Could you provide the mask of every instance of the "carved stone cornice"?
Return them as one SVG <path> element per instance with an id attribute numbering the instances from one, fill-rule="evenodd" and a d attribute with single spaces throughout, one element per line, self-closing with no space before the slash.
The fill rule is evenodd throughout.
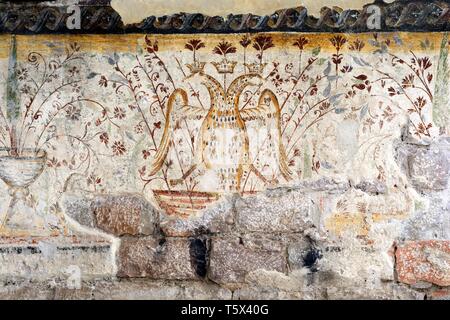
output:
<path id="1" fill-rule="evenodd" d="M 308 15 L 307 7 L 299 7 L 279 10 L 270 15 L 262 16 L 250 14 L 231 14 L 226 17 L 214 16 L 208 16 L 201 14 L 179 13 L 168 16 L 157 17 L 151 16 L 139 23 L 124 25 L 119 14 L 111 7 L 108 0 L 86 0 L 77 5 L 80 9 L 81 29 L 69 29 L 66 22 L 71 17 L 67 6 L 59 6 L 33 1 L 6 1 L 0 2 L 0 33 L 31 34 L 66 33 L 214 33 L 267 32 L 287 31 L 296 32 L 362 32 L 385 31 L 445 31 L 450 30 L 450 0 L 398 0 L 392 3 L 385 3 L 381 0 L 377 0 L 364 6 L 362 10 L 342 9 L 335 7 L 331 8 L 323 7 L 319 17 Z M 377 30 L 370 27 L 367 22 L 374 13 L 370 9 L 371 4 L 380 7 L 381 17 L 381 28 Z"/>

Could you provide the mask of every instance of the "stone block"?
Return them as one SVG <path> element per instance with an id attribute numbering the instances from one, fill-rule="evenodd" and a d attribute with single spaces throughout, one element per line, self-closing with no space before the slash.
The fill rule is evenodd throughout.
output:
<path id="1" fill-rule="evenodd" d="M 159 217 L 158 211 L 144 198 L 140 195 L 136 194 L 110 195 L 104 195 L 98 194 L 91 197 L 68 194 L 64 196 L 63 204 L 65 213 L 84 226 L 93 227 L 116 236 L 133 235 L 150 235 L 154 233 L 157 228 Z"/>
<path id="2" fill-rule="evenodd" d="M 448 184 L 450 169 L 450 144 L 444 140 L 437 142 L 431 145 L 427 148 L 418 148 L 416 152 L 411 153 L 408 158 L 409 175 L 414 186 L 422 190 L 426 189 L 439 190 L 443 190 L 447 188 Z"/>
<path id="3" fill-rule="evenodd" d="M 214 238 L 211 243 L 210 262 L 210 270 L 208 277 L 215 282 L 225 284 L 241 283 L 245 281 L 245 277 L 249 272 L 260 269 L 271 271 L 286 272 L 286 260 L 284 252 L 284 247 L 281 243 L 273 242 L 266 245 L 250 240 L 243 240 L 237 237 L 231 237 L 227 238 Z"/>
<path id="4" fill-rule="evenodd" d="M 238 199 L 235 206 L 237 218 L 237 227 L 239 231 L 248 232 L 263 232 L 261 233 L 271 232 L 275 233 L 282 232 L 293 232 L 298 233 L 311 228 L 317 224 L 316 221 L 320 215 L 320 211 L 313 198 L 303 193 L 296 191 L 273 194 L 262 194 L 245 198 Z"/>
<path id="5" fill-rule="evenodd" d="M 102 195 L 96 196 L 91 206 L 96 225 L 99 229 L 117 236 L 128 235 L 149 235 L 154 233 L 158 219 L 158 213 L 152 205 L 139 195 L 129 194 L 131 195 Z"/>
<path id="6" fill-rule="evenodd" d="M 135 238 L 129 237 L 125 237 L 121 239 L 121 243 L 118 255 L 118 276 L 127 278 L 138 277 L 145 277 L 155 279 L 169 279 L 176 280 L 199 279 L 197 272 L 196 260 L 199 259 L 195 255 L 191 256 L 191 243 L 189 239 L 183 238 L 164 238 L 159 239 L 152 237 Z"/>

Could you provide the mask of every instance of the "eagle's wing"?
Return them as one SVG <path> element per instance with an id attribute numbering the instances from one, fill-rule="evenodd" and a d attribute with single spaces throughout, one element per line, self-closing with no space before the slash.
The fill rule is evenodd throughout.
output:
<path id="1" fill-rule="evenodd" d="M 178 108 L 181 114 L 182 115 L 178 118 L 183 119 L 199 120 L 201 119 L 205 116 L 206 110 L 201 107 L 193 106 L 189 105 L 185 104 L 187 105 L 182 105 Z"/>
<path id="2" fill-rule="evenodd" d="M 266 149 L 273 145 L 273 150 L 271 150 L 277 162 L 279 171 L 286 180 L 291 180 L 291 172 L 288 166 L 285 148 L 283 144 L 281 130 L 281 112 L 276 95 L 269 89 L 265 89 L 261 94 L 258 101 L 258 105 L 256 107 L 244 109 L 240 111 L 241 118 L 247 122 L 254 120 L 259 120 L 266 129 L 266 138 L 261 142 L 266 145 Z"/>
<path id="3" fill-rule="evenodd" d="M 174 129 L 179 127 L 182 120 L 189 119 L 201 119 L 204 115 L 206 111 L 202 108 L 188 105 L 188 96 L 185 90 L 178 88 L 170 96 L 168 100 L 165 120 L 164 132 L 159 146 L 150 168 L 150 175 L 156 174 L 162 166 L 168 154 L 170 143 Z"/>

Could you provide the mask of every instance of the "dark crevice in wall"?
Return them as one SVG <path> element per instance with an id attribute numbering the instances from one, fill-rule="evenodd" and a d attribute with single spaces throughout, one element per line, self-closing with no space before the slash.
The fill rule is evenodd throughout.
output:
<path id="1" fill-rule="evenodd" d="M 303 266 L 308 268 L 313 272 L 318 272 L 317 265 L 318 260 L 322 258 L 322 254 L 320 249 L 318 249 L 311 247 L 306 253 L 303 258 Z"/>
<path id="2" fill-rule="evenodd" d="M 204 235 L 202 236 L 194 237 L 189 239 L 189 251 L 191 259 L 191 264 L 195 270 L 196 273 L 199 277 L 204 278 L 206 277 L 209 265 L 209 259 L 210 239 Z"/>

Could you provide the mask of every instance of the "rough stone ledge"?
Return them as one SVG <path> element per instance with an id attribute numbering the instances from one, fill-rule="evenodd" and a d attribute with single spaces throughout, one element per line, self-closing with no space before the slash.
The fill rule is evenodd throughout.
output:
<path id="1" fill-rule="evenodd" d="M 280 285 L 269 287 L 263 284 L 253 283 L 244 284 L 232 290 L 211 282 L 137 279 L 104 279 L 93 281 L 83 281 L 78 289 L 68 288 L 64 281 L 44 282 L 34 282 L 28 281 L 20 282 L 0 283 L 0 300 L 16 299 L 33 300 L 132 300 L 198 300 L 203 299 L 226 300 L 271 299 L 386 299 L 419 300 L 427 299 L 436 300 L 444 300 L 449 298 L 448 290 L 434 288 L 430 290 L 424 290 L 420 291 L 412 289 L 405 285 L 392 282 L 381 283 L 378 287 L 368 290 L 365 284 L 342 278 L 307 285 L 305 291 L 301 286 L 297 288 L 284 288 L 282 284 L 293 279 L 286 277 Z M 280 277 L 271 275 L 271 280 L 280 282 Z"/>
<path id="2" fill-rule="evenodd" d="M 210 282 L 186 281 L 153 280 L 145 279 L 102 279 L 95 281 L 85 281 L 81 283 L 79 288 L 68 288 L 66 282 L 56 280 L 51 283 L 47 282 L 12 282 L 4 284 L 0 284 L 0 300 L 8 299 L 43 300 L 143 300 L 191 300 L 208 299 L 227 300 L 232 299 L 232 291 Z"/>
<path id="3" fill-rule="evenodd" d="M 305 181 L 297 185 L 274 188 L 253 196 L 242 197 L 236 194 L 225 197 L 195 217 L 187 218 L 168 216 L 162 213 L 143 197 L 137 194 L 111 194 L 81 195 L 68 193 L 64 195 L 62 203 L 66 214 L 84 226 L 95 228 L 118 237 L 125 236 L 148 236 L 161 234 L 170 237 L 191 237 L 204 234 L 228 234 L 236 232 L 287 233 L 297 233 L 317 227 L 320 211 L 316 203 L 320 197 L 326 194 L 332 197 L 343 193 L 351 187 L 350 182 L 327 178 L 322 178 L 317 180 Z M 382 193 L 382 186 L 374 185 L 367 183 L 367 189 L 375 189 Z"/>
<path id="4" fill-rule="evenodd" d="M 36 280 L 42 280 L 58 278 L 62 278 L 66 279 L 72 274 L 77 273 L 83 279 L 90 279 L 107 276 L 112 276 L 115 272 L 115 268 L 113 252 L 114 251 L 113 244 L 108 240 L 102 238 L 90 236 L 74 236 L 70 237 L 45 237 L 32 240 L 25 238 L 0 238 L 0 280 L 11 279 L 28 279 L 32 277 Z"/>
<path id="5" fill-rule="evenodd" d="M 83 225 L 92 228 L 97 228 L 105 232 L 116 236 L 133 235 L 133 236 L 154 234 L 158 230 L 159 218 L 159 213 L 142 195 L 136 194 L 101 194 L 91 195 L 65 194 L 63 201 L 64 210 L 66 214 Z"/>
<path id="6" fill-rule="evenodd" d="M 350 188 L 350 182 L 323 178 L 318 180 L 306 181 L 299 185 L 269 189 L 257 195 L 243 197 L 236 195 L 226 197 L 203 212 L 200 216 L 190 218 L 168 217 L 161 214 L 161 229 L 164 235 L 169 236 L 184 237 L 195 236 L 199 234 L 219 235 L 240 232 L 281 233 L 290 234 L 301 233 L 312 228 L 317 228 L 321 214 L 320 210 L 317 204 L 323 195 L 328 195 L 326 202 L 338 195 L 342 194 Z M 377 185 L 370 188 L 377 188 L 378 192 L 383 193 L 383 187 Z"/>

